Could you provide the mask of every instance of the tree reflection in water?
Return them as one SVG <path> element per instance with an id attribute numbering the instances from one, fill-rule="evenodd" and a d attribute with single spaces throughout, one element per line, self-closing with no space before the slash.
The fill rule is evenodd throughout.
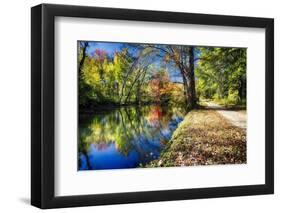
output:
<path id="1" fill-rule="evenodd" d="M 156 105 L 151 106 L 135 107 L 122 107 L 117 109 L 109 110 L 85 116 L 80 116 L 79 123 L 79 158 L 78 162 L 79 170 L 119 169 L 124 168 L 135 168 L 145 164 L 159 157 L 160 153 L 170 139 L 174 130 L 183 119 L 185 112 L 181 108 L 169 107 L 163 107 Z"/>

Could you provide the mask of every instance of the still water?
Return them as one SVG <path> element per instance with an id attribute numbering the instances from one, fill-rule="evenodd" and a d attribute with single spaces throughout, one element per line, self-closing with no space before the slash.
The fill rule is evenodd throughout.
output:
<path id="1" fill-rule="evenodd" d="M 162 150 L 166 146 L 179 123 L 183 120 L 185 113 L 182 109 L 174 107 L 163 107 L 156 105 L 151 106 L 135 107 L 122 107 L 115 109 L 97 112 L 85 115 L 80 115 L 79 122 L 78 170 L 85 170 L 118 169 L 127 168 L 135 168 L 144 165 L 153 160 L 158 158 Z"/>

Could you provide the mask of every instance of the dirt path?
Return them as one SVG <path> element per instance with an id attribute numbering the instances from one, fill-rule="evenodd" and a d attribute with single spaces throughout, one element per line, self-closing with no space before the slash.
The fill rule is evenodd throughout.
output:
<path id="1" fill-rule="evenodd" d="M 236 110 L 227 109 L 224 107 L 217 104 L 210 102 L 205 103 L 207 104 L 208 108 L 216 110 L 219 113 L 232 123 L 234 125 L 239 127 L 243 129 L 246 129 L 247 125 L 247 115 L 245 110 L 235 111 Z"/>

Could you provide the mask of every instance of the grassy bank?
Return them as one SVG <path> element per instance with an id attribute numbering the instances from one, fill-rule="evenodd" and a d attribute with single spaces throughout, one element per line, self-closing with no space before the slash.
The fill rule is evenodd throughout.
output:
<path id="1" fill-rule="evenodd" d="M 234 126 L 218 113 L 212 110 L 194 110 L 187 114 L 185 118 L 174 133 L 169 144 L 158 159 L 151 162 L 145 167 L 154 167 L 181 166 L 204 165 L 227 164 L 237 164 L 246 163 L 246 131 Z"/>

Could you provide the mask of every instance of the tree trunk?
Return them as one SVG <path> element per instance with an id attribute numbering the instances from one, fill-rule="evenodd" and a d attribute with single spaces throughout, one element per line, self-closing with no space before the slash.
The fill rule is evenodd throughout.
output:
<path id="1" fill-rule="evenodd" d="M 243 80 L 241 78 L 239 85 L 238 91 L 240 100 L 241 103 L 243 99 L 245 96 L 246 98 L 245 91 L 245 84 Z"/>
<path id="2" fill-rule="evenodd" d="M 184 73 L 185 72 L 182 72 L 183 82 L 184 90 L 184 94 L 186 106 L 190 105 L 189 104 L 188 99 L 188 87 L 187 78 Z"/>
<path id="3" fill-rule="evenodd" d="M 134 87 L 136 82 L 140 80 L 139 79 L 143 73 L 145 76 L 147 69 L 147 68 L 142 69 L 144 70 L 139 70 L 139 72 L 135 78 L 132 84 L 126 97 L 124 103 L 127 104 L 129 98 L 130 98 L 132 90 Z"/>
<path id="4" fill-rule="evenodd" d="M 78 70 L 79 90 L 79 109 L 81 109 L 89 106 L 89 96 L 84 92 L 90 90 L 90 86 L 84 82 L 84 81 L 82 78 L 82 70 L 85 62 L 86 56 L 86 50 L 88 46 L 88 42 L 84 42 L 84 43 L 83 47 L 81 43 L 80 43 L 82 50 L 82 57 L 78 65 L 79 65 Z M 79 57 L 78 55 L 77 57 Z"/>
<path id="5" fill-rule="evenodd" d="M 80 73 L 82 72 L 82 67 L 83 67 L 86 56 L 86 50 L 88 46 L 88 42 L 85 42 L 84 45 L 82 52 L 82 58 L 79 64 L 79 75 L 80 77 Z"/>
<path id="6" fill-rule="evenodd" d="M 138 79 L 137 86 L 136 97 L 135 101 L 137 105 L 140 104 L 141 98 L 141 94 L 140 89 L 141 91 L 141 85 L 139 80 Z"/>
<path id="7" fill-rule="evenodd" d="M 194 66 L 194 47 L 190 47 L 189 50 L 189 63 L 187 75 L 188 83 L 187 94 L 188 108 L 191 109 L 195 108 L 197 105 L 196 95 L 195 88 L 195 83 Z"/>

